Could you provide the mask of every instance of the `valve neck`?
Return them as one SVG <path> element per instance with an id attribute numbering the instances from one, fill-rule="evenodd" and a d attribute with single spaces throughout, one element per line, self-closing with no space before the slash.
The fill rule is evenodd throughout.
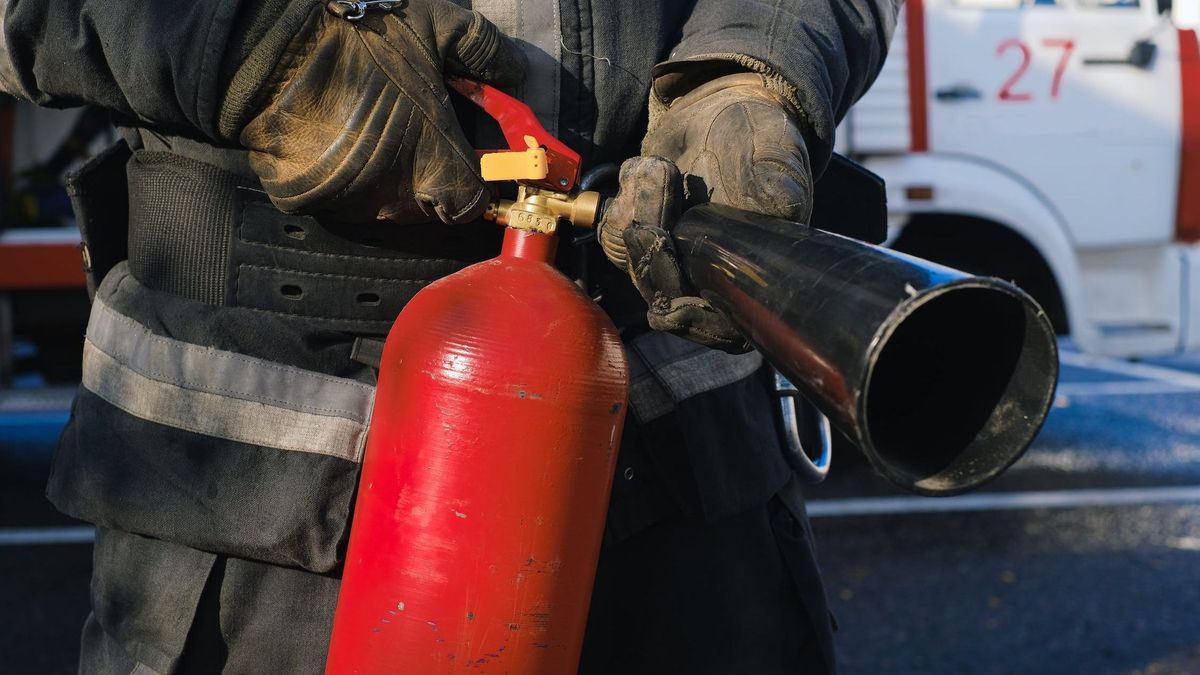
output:
<path id="1" fill-rule="evenodd" d="M 517 258 L 542 262 L 552 263 L 554 259 L 558 241 L 558 237 L 538 232 L 506 228 L 500 257 Z"/>

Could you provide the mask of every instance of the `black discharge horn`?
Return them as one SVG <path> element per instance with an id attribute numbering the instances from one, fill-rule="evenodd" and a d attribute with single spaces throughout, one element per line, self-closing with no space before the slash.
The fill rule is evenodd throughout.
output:
<path id="1" fill-rule="evenodd" d="M 1055 335 L 1046 314 L 1026 293 L 1003 281 L 975 276 L 804 225 L 709 204 L 687 210 L 674 229 L 677 253 L 687 276 L 707 300 L 727 313 L 752 343 L 862 450 L 877 471 L 903 488 L 924 495 L 952 495 L 967 491 L 997 476 L 1021 456 L 1041 428 L 1053 399 L 1059 369 Z"/>

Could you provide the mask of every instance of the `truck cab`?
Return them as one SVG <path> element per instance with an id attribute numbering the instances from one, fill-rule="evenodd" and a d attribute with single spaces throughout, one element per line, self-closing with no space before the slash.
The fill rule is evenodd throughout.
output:
<path id="1" fill-rule="evenodd" d="M 1192 26 L 1200 21 L 1196 0 L 1172 8 L 1157 0 L 909 0 L 902 14 L 888 59 L 875 85 L 851 111 L 839 130 L 839 148 L 885 178 L 888 184 L 890 245 L 900 250 L 970 271 L 1013 280 L 1040 300 L 1061 333 L 1069 333 L 1084 352 L 1125 357 L 1169 354 L 1200 348 L 1200 51 Z"/>

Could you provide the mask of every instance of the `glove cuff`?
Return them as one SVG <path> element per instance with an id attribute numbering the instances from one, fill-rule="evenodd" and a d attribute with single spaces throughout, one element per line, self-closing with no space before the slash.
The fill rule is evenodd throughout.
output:
<path id="1" fill-rule="evenodd" d="M 651 89 L 651 130 L 659 114 L 670 108 L 673 102 L 707 83 L 720 78 L 741 73 L 752 73 L 759 76 L 759 84 L 779 98 L 796 121 L 808 124 L 807 116 L 794 87 L 780 74 L 764 62 L 742 54 L 707 54 L 682 60 L 659 63 L 653 70 L 653 85 Z"/>
<path id="2" fill-rule="evenodd" d="M 799 127 L 814 162 L 814 174 L 819 176 L 833 148 L 814 132 L 812 121 L 795 87 L 778 71 L 769 64 L 744 54 L 728 53 L 713 53 L 660 63 L 652 70 L 653 82 L 650 94 L 648 132 L 654 130 L 664 113 L 679 99 L 711 82 L 726 77 L 753 74 L 758 81 L 748 79 L 746 83 L 758 84 L 773 95 Z"/>
<path id="3" fill-rule="evenodd" d="M 313 33 L 312 26 L 325 4 L 323 0 L 265 0 L 247 3 L 238 19 L 239 24 L 228 44 L 222 68 L 222 81 L 227 83 L 217 122 L 217 131 L 220 139 L 236 143 L 241 130 L 261 103 L 261 99 L 274 74 L 298 36 Z"/>

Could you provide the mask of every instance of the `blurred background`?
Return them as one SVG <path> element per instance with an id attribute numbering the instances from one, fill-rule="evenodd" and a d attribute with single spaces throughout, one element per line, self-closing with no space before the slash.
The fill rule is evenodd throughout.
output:
<path id="1" fill-rule="evenodd" d="M 889 187 L 889 246 L 953 266 L 1014 281 L 1039 299 L 1060 333 L 1062 372 L 1053 412 L 1033 448 L 1002 478 L 971 495 L 933 500 L 902 495 L 872 472 L 850 446 L 838 444 L 829 479 L 808 489 L 809 506 L 830 601 L 838 622 L 843 673 L 1200 673 L 1200 44 L 1200 0 L 908 0 L 883 74 L 838 130 L 838 149 L 884 177 Z M 43 483 L 79 377 L 79 356 L 88 308 L 73 217 L 61 177 L 116 139 L 102 110 L 48 111 L 6 99 L 0 101 L 0 599 L 0 673 L 73 673 L 80 626 L 87 611 L 91 530 L 54 512 L 42 497 Z"/>

